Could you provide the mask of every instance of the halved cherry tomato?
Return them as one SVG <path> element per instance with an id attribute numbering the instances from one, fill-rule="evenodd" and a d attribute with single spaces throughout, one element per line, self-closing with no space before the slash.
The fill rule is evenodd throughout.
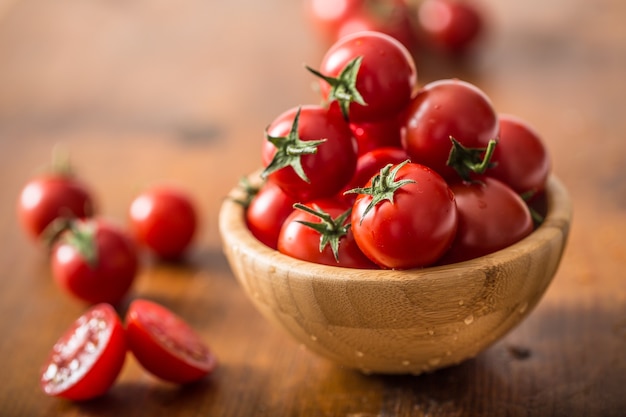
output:
<path id="1" fill-rule="evenodd" d="M 164 380 L 176 383 L 188 383 L 198 380 L 211 373 L 216 366 L 216 358 L 198 334 L 180 317 L 168 309 L 154 302 L 142 299 L 136 299 L 129 306 L 125 320 L 128 345 L 134 356 L 143 367 L 154 375 Z"/>
<path id="2" fill-rule="evenodd" d="M 108 391 L 118 376 L 125 361 L 127 349 L 124 328 L 115 310 L 109 304 L 99 304 L 92 307 L 79 317 L 54 345 L 43 367 L 40 382 L 41 387 L 46 394 L 74 400 L 88 400 L 102 395 Z"/>
<path id="3" fill-rule="evenodd" d="M 92 192 L 87 185 L 74 176 L 62 173 L 52 173 L 35 178 L 29 181 L 21 191 L 18 202 L 18 215 L 22 226 L 28 235 L 34 239 L 39 239 L 48 226 L 56 219 L 86 218 L 95 215 L 95 204 Z"/>
<path id="4" fill-rule="evenodd" d="M 53 277 L 60 287 L 73 296 L 90 303 L 98 303 L 105 302 L 114 304 L 118 302 L 126 295 L 133 283 L 137 273 L 139 264 L 135 243 L 125 231 L 110 221 L 99 218 L 100 219 L 78 220 L 71 222 L 68 229 L 62 233 L 52 247 L 51 258 L 51 265 Z"/>
<path id="5" fill-rule="evenodd" d="M 194 202 L 189 194 L 181 188 L 170 185 L 159 185 L 148 189 L 141 193 L 132 201 L 129 212 L 130 228 L 137 241 L 161 258 L 170 259 L 181 257 L 191 244 L 198 226 L 198 218 Z"/>

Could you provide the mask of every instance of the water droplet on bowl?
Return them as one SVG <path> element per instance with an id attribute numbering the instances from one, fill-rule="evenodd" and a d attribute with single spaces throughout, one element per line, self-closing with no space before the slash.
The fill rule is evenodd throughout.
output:
<path id="1" fill-rule="evenodd" d="M 468 325 L 472 324 L 474 320 L 474 316 L 471 314 L 465 318 L 464 321 L 465 324 Z"/>

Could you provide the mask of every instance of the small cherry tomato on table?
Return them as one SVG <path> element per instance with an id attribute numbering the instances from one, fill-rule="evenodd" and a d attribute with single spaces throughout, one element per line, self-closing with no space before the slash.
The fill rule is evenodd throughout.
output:
<path id="1" fill-rule="evenodd" d="M 58 239 L 53 244 L 51 254 L 51 265 L 53 277 L 59 286 L 71 295 L 89 303 L 100 303 L 104 302 L 114 304 L 118 302 L 127 294 L 133 283 L 137 273 L 139 264 L 135 243 L 125 231 L 108 220 L 100 219 L 70 221 L 68 229 L 61 233 Z"/>
<path id="2" fill-rule="evenodd" d="M 130 304 L 125 318 L 127 339 L 130 350 L 141 365 L 152 374 L 166 381 L 183 384 L 198 380 L 211 373 L 217 365 L 215 356 L 201 338 L 182 318 L 163 306 L 154 302 L 143 299 L 136 299 Z"/>
<path id="3" fill-rule="evenodd" d="M 146 247 L 158 256 L 167 259 L 179 258 L 191 244 L 198 226 L 198 217 L 194 202 L 189 194 L 179 187 L 168 185 L 159 185 L 148 189 L 141 193 L 132 201 L 129 212 L 130 228 L 137 242 Z"/>
<path id="4" fill-rule="evenodd" d="M 67 173 L 51 173 L 31 179 L 21 191 L 18 202 L 18 214 L 22 227 L 29 236 L 34 239 L 40 239 L 48 227 L 57 219 L 85 218 L 92 217 L 95 213 L 95 204 L 92 191 L 87 185 L 74 176 Z"/>
<path id="5" fill-rule="evenodd" d="M 127 348 L 124 328 L 115 310 L 108 304 L 99 304 L 92 307 L 77 319 L 54 345 L 43 367 L 40 382 L 41 387 L 46 394 L 73 400 L 88 400 L 102 395 L 108 391 L 118 376 L 125 361 Z"/>

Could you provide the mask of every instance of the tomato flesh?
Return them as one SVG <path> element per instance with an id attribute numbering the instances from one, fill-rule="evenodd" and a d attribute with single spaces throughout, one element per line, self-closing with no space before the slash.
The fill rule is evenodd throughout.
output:
<path id="1" fill-rule="evenodd" d="M 199 336 L 185 321 L 166 308 L 156 303 L 141 299 L 136 299 L 130 304 L 126 317 L 126 332 L 130 349 L 143 367 L 154 375 L 164 380 L 176 383 L 187 383 L 195 381 L 211 373 L 216 365 L 216 358 Z"/>
<path id="2" fill-rule="evenodd" d="M 86 400 L 100 396 L 107 392 L 116 379 L 124 364 L 126 355 L 126 345 L 124 331 L 122 324 L 114 309 L 109 304 L 100 304 L 93 307 L 76 320 L 73 324 L 55 344 L 43 369 L 40 381 L 41 387 L 46 394 L 74 400 Z"/>

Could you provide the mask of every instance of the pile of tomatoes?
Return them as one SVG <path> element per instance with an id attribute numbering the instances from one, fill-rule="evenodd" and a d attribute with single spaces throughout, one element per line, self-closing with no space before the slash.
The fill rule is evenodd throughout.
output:
<path id="1" fill-rule="evenodd" d="M 131 301 L 123 323 L 115 308 L 128 294 L 138 274 L 142 259 L 141 250 L 145 249 L 160 258 L 169 260 L 182 257 L 191 244 L 198 226 L 197 212 L 191 196 L 179 187 L 162 184 L 144 190 L 130 203 L 127 228 L 99 214 L 93 190 L 68 169 L 68 164 L 55 164 L 51 171 L 31 179 L 21 191 L 18 201 L 18 216 L 24 232 L 37 242 L 45 243 L 49 250 L 49 258 L 52 275 L 59 287 L 72 297 L 91 306 L 56 343 L 43 367 L 40 383 L 45 394 L 76 400 L 85 400 L 101 395 L 111 387 L 121 370 L 128 350 L 148 372 L 167 381 L 181 384 L 194 381 L 210 373 L 216 365 L 215 357 L 196 332 L 173 312 L 154 302 L 138 298 Z"/>
<path id="2" fill-rule="evenodd" d="M 409 269 L 460 262 L 503 249 L 531 233 L 540 219 L 542 198 L 550 170 L 550 159 L 546 148 L 537 132 L 520 118 L 496 112 L 488 96 L 476 86 L 458 79 L 443 79 L 418 87 L 416 66 L 408 50 L 394 38 L 379 32 L 365 31 L 343 37 L 328 49 L 318 69 L 308 68 L 319 79 L 322 105 L 309 104 L 288 109 L 269 124 L 262 147 L 263 183 L 247 201 L 246 222 L 253 235 L 266 245 L 292 257 L 318 263 L 353 268 Z"/>
<path id="3" fill-rule="evenodd" d="M 349 34 L 365 30 L 382 32 L 397 39 L 413 53 L 428 50 L 454 56 L 458 56 L 468 52 L 477 42 L 485 30 L 485 15 L 477 2 L 470 0 L 304 0 L 304 13 L 318 36 L 330 44 Z"/>

